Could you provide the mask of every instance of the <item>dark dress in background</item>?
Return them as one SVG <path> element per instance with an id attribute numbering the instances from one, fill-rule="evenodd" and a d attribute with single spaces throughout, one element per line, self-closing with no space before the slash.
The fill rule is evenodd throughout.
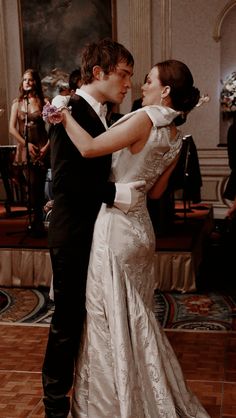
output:
<path id="1" fill-rule="evenodd" d="M 26 147 L 19 144 L 17 146 L 17 150 L 13 165 L 13 177 L 16 183 L 19 187 L 21 191 L 21 199 L 23 203 L 25 201 L 29 209 L 33 211 L 33 219 L 32 226 L 35 233 L 39 233 L 43 231 L 43 207 L 45 203 L 45 184 L 47 172 L 50 166 L 50 150 L 49 148 L 43 159 L 32 158 L 29 154 L 29 162 L 28 160 Z M 30 112 L 22 111 L 19 106 L 18 111 L 18 122 L 20 135 L 30 143 L 34 144 L 39 150 L 47 144 L 48 140 L 48 134 L 42 116 L 41 110 Z M 27 131 L 26 128 L 26 119 L 27 121 Z"/>
<path id="2" fill-rule="evenodd" d="M 227 139 L 228 160 L 231 171 L 223 196 L 226 199 L 230 200 L 234 200 L 236 196 L 236 116 L 234 116 L 233 122 L 229 128 L 228 130 Z"/>

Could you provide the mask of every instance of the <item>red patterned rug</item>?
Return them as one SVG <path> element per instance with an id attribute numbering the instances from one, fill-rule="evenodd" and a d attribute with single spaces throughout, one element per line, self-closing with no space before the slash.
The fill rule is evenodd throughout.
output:
<path id="1" fill-rule="evenodd" d="M 162 293 L 156 290 L 155 295 L 155 314 L 157 319 L 164 329 L 211 331 L 236 331 L 236 297 L 227 295 L 217 292 L 187 294 L 167 293 Z M 15 324 L 31 324 L 43 326 L 49 326 L 53 310 L 53 305 L 48 296 L 48 289 L 2 288 L 0 290 L 0 322 Z"/>
<path id="2" fill-rule="evenodd" d="M 168 293 L 162 293 L 156 290 L 155 295 L 155 314 L 164 329 L 193 330 L 220 331 L 225 331 L 229 330 L 236 331 L 236 297 L 235 296 L 226 295 L 219 292 L 194 293 L 190 294 Z"/>

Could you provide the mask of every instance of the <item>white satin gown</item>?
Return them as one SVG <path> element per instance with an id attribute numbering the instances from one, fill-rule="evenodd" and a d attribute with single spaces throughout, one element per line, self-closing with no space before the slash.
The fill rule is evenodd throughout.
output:
<path id="1" fill-rule="evenodd" d="M 207 413 L 193 394 L 187 389 L 180 366 L 169 342 L 156 319 L 152 310 L 154 292 L 156 285 L 154 269 L 155 236 L 146 206 L 146 193 L 151 188 L 165 168 L 181 149 L 182 137 L 180 131 L 174 140 L 170 140 L 169 124 L 178 114 L 171 109 L 158 106 L 149 106 L 138 110 L 147 112 L 153 124 L 149 139 L 140 153 L 133 154 L 127 148 L 113 154 L 112 181 L 125 183 L 137 180 L 146 180 L 146 189 L 136 207 L 126 215 L 115 207 L 109 208 L 104 204 L 101 209 L 96 222 L 88 272 L 86 301 L 87 317 L 83 348 L 79 354 L 77 363 L 72 404 L 72 417 L 77 418 L 194 418 L 210 418 Z M 118 124 L 131 117 L 132 112 L 115 123 Z"/>

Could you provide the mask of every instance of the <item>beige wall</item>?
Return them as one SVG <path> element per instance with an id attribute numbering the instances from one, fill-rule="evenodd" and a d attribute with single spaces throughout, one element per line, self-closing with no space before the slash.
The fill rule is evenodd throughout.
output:
<path id="1" fill-rule="evenodd" d="M 5 109 L 4 116 L 0 121 L 0 145 L 4 144 L 13 143 L 8 133 L 8 122 L 10 114 L 10 110 L 12 101 L 17 95 L 22 66 L 21 61 L 21 54 L 20 31 L 19 27 L 18 4 L 17 0 L 0 0 L 0 11 L 1 15 L 0 24 L 0 37 L 1 35 L 0 44 L 0 79 L 1 107 Z"/>
<path id="2" fill-rule="evenodd" d="M 194 110 L 189 116 L 185 129 L 192 133 L 197 146 L 201 148 L 214 148 L 219 142 L 219 98 L 220 68 L 220 44 L 213 39 L 213 29 L 217 15 L 222 7 L 224 1 L 220 0 L 200 0 L 194 1 L 182 0 L 172 1 L 172 56 L 185 62 L 191 69 L 196 85 L 202 93 L 208 93 L 211 99 L 209 103 L 201 108 Z"/>
<path id="3" fill-rule="evenodd" d="M 236 51 L 235 47 L 236 31 L 236 1 L 232 0 L 151 0 L 151 15 L 142 17 L 139 22 L 135 23 L 137 27 L 147 26 L 151 21 L 151 32 L 150 45 L 146 44 L 146 49 L 151 48 L 151 66 L 161 60 L 172 58 L 179 59 L 185 62 L 192 71 L 196 85 L 200 90 L 202 94 L 208 93 L 211 99 L 208 104 L 196 109 L 190 113 L 187 122 L 182 129 L 185 134 L 192 134 L 198 150 L 203 181 L 202 194 L 203 201 L 214 204 L 214 216 L 224 218 L 227 208 L 222 196 L 229 171 L 226 147 L 222 149 L 217 146 L 226 140 L 227 126 L 222 126 L 222 122 L 219 103 L 222 78 L 231 71 L 236 62 Z M 130 38 L 132 33 L 128 28 L 132 22 L 132 12 L 129 6 L 132 0 L 117 0 L 118 14 L 120 18 L 118 28 L 118 40 L 128 46 L 132 43 Z M 145 53 L 136 62 L 136 66 L 142 61 L 149 62 Z M 126 103 L 122 106 L 124 111 L 130 110 L 130 103 Z M 141 79 L 136 80 L 136 75 L 134 74 L 135 83 L 141 84 Z M 216 33 L 220 35 L 220 39 L 213 38 Z M 141 8 L 144 1 L 138 0 Z M 141 37 L 138 42 L 143 42 Z"/>
<path id="4" fill-rule="evenodd" d="M 145 47 L 151 49 L 151 65 L 163 59 L 173 58 L 182 60 L 189 66 L 194 76 L 195 84 L 202 93 L 208 93 L 212 99 L 209 104 L 198 109 L 191 113 L 184 128 L 184 132 L 193 134 L 195 142 L 199 148 L 214 148 L 226 138 L 220 138 L 220 123 L 219 96 L 222 77 L 231 70 L 236 61 L 235 39 L 236 35 L 236 6 L 224 18 L 228 20 L 227 25 L 222 24 L 223 37 L 218 43 L 213 37 L 214 31 L 218 16 L 226 5 L 234 3 L 230 0 L 153 0 L 151 18 L 151 44 Z M 129 9 L 130 0 L 117 0 L 118 12 L 118 40 L 130 47 L 131 42 L 129 29 L 132 21 L 132 13 Z M 144 16 L 139 23 L 140 28 L 149 22 Z M 137 67 L 141 61 L 146 60 L 145 54 L 135 63 Z M 122 107 L 127 111 L 130 107 L 126 105 Z M 222 65 L 222 55 L 225 63 Z M 142 42 L 142 38 L 138 41 Z"/>

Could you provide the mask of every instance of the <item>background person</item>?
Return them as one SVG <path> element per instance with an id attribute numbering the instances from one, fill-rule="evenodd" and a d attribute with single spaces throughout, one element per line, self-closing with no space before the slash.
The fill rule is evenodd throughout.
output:
<path id="1" fill-rule="evenodd" d="M 79 67 L 77 68 L 76 68 L 70 73 L 69 77 L 69 81 L 70 93 L 73 94 L 75 93 L 77 88 L 80 88 L 81 84 L 82 86 L 81 72 L 81 68 Z"/>
<path id="2" fill-rule="evenodd" d="M 229 205 L 231 206 L 228 211 L 227 216 L 228 214 L 231 218 L 234 211 L 234 203 L 233 203 L 236 197 L 236 112 L 232 112 L 232 123 L 229 128 L 228 131 L 227 138 L 227 142 L 228 160 L 231 171 L 225 190 L 223 194 L 223 197 L 229 201 Z"/>
<path id="3" fill-rule="evenodd" d="M 57 107 L 67 106 L 71 96 L 75 93 L 77 88 L 79 88 L 82 82 L 81 79 L 81 71 L 80 67 L 75 69 L 70 73 L 68 82 L 67 87 L 67 89 L 63 92 L 61 92 L 52 99 L 52 105 L 56 106 Z"/>
<path id="4" fill-rule="evenodd" d="M 18 143 L 16 157 L 14 163 L 16 171 L 16 175 L 23 175 L 27 192 L 27 204 L 32 214 L 32 226 L 31 231 L 32 235 L 40 237 L 45 234 L 43 222 L 43 208 L 45 201 L 45 197 L 44 193 L 46 174 L 50 164 L 49 142 L 44 120 L 42 118 L 42 110 L 45 103 L 41 82 L 38 72 L 34 69 L 27 69 L 24 73 L 19 88 L 19 96 L 14 100 L 12 105 L 9 126 L 9 132 Z M 26 142 L 29 144 L 26 149 Z"/>

